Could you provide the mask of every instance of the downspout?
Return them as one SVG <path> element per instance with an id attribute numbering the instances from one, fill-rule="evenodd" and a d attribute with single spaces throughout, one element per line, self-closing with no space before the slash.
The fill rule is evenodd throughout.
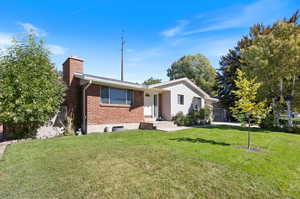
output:
<path id="1" fill-rule="evenodd" d="M 92 84 L 92 80 L 89 80 L 89 81 L 84 87 L 82 91 L 82 98 L 83 96 L 82 103 L 82 107 L 83 105 L 82 110 L 82 133 L 87 133 L 87 127 L 86 123 L 87 119 L 86 114 L 86 89 Z"/>

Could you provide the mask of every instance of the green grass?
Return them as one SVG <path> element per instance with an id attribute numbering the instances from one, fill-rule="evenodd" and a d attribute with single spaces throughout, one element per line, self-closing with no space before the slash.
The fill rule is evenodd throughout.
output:
<path id="1" fill-rule="evenodd" d="M 255 129 L 252 133 L 253 147 L 259 148 L 261 152 L 248 151 L 238 146 L 246 146 L 247 138 L 246 128 L 220 126 L 209 128 L 197 128 L 168 133 L 157 131 L 130 131 L 118 133 L 98 134 L 76 137 L 63 137 L 45 140 L 34 140 L 9 146 L 3 158 L 0 162 L 0 198 L 140 198 L 300 198 L 300 135 L 266 131 Z"/>
<path id="2" fill-rule="evenodd" d="M 300 118 L 293 118 L 293 121 L 300 122 Z M 279 119 L 287 121 L 288 119 L 288 117 L 282 117 Z"/>

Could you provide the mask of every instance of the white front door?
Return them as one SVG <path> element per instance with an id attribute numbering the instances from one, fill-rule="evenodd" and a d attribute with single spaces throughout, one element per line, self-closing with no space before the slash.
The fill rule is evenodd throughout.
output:
<path id="1" fill-rule="evenodd" d="M 158 98 L 158 94 L 156 93 L 145 92 L 144 101 L 144 116 L 146 117 L 150 117 L 154 119 L 156 119 L 158 116 L 158 105 L 159 101 Z"/>

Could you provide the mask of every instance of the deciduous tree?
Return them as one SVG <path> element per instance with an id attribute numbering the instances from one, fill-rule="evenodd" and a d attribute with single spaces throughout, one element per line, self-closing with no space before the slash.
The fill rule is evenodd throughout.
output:
<path id="1" fill-rule="evenodd" d="M 159 83 L 163 82 L 162 81 L 161 79 L 158 79 L 151 77 L 150 78 L 144 81 L 143 84 L 148 85 Z"/>
<path id="2" fill-rule="evenodd" d="M 235 81 L 237 88 L 234 92 L 238 100 L 236 101 L 235 101 L 234 105 L 231 109 L 232 113 L 233 111 L 233 116 L 241 122 L 246 122 L 248 123 L 248 127 L 250 128 L 252 124 L 260 124 L 263 118 L 264 119 L 265 118 L 270 110 L 267 106 L 265 101 L 258 101 L 257 96 L 257 91 L 261 85 L 260 83 L 257 83 L 255 79 L 252 79 L 248 80 L 245 75 L 245 73 L 238 69 L 237 70 L 237 75 L 238 73 L 237 80 L 235 80 Z M 250 149 L 250 132 L 248 129 L 248 149 Z"/>
<path id="3" fill-rule="evenodd" d="M 167 71 L 167 75 L 170 79 L 171 80 L 186 77 L 193 81 L 193 82 L 204 90 L 204 91 L 213 96 L 217 93 L 215 92 L 216 76 L 216 71 L 212 66 L 209 61 L 204 55 L 200 54 L 195 54 L 197 55 L 187 55 L 182 57 L 177 61 L 175 61 Z"/>
<path id="4" fill-rule="evenodd" d="M 259 96 L 263 98 L 267 97 L 272 98 L 274 103 L 275 98 L 280 98 L 280 102 L 285 102 L 288 113 L 289 121 L 289 127 L 292 127 L 292 115 L 293 105 L 295 101 L 295 97 L 296 84 L 298 83 L 300 74 L 300 26 L 293 23 L 287 23 L 283 21 L 280 21 L 272 26 L 272 31 L 268 34 L 257 36 L 250 47 L 243 49 L 241 52 L 247 66 L 245 69 L 250 77 L 255 77 L 262 85 L 259 91 Z"/>
<path id="5" fill-rule="evenodd" d="M 63 100 L 64 92 L 65 87 L 50 60 L 49 56 L 49 52 L 44 46 L 44 42 L 37 39 L 35 35 L 32 33 L 27 37 L 20 40 L 21 41 L 14 40 L 13 45 L 7 49 L 0 59 L 0 123 L 3 123 L 7 127 L 14 129 L 14 137 L 27 137 L 34 136 L 37 128 L 49 121 L 49 120 L 58 110 Z"/>

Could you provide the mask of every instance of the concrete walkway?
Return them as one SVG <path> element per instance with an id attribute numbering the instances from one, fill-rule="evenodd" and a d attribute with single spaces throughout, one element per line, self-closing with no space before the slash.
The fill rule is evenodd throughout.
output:
<path id="1" fill-rule="evenodd" d="M 241 126 L 241 123 L 233 122 L 212 122 L 211 125 L 221 125 L 236 126 Z"/>
<path id="2" fill-rule="evenodd" d="M 178 126 L 174 127 L 161 127 L 156 129 L 158 130 L 170 132 L 173 131 L 183 130 L 191 128 L 192 128 L 194 127 L 181 126 Z"/>

